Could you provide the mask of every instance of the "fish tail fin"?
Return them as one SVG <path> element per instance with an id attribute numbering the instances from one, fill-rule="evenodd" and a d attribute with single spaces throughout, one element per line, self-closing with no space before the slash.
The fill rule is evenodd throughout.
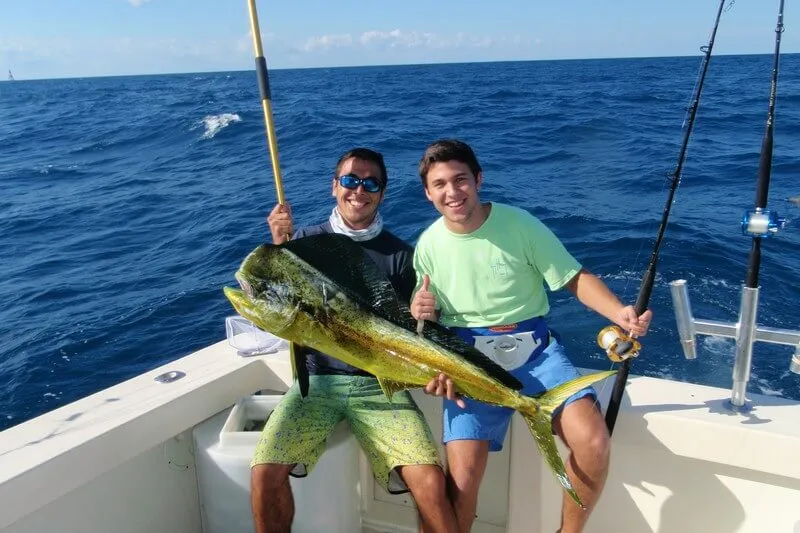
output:
<path id="1" fill-rule="evenodd" d="M 569 495 L 581 508 L 585 508 L 573 487 L 566 472 L 565 466 L 557 448 L 552 428 L 552 419 L 554 411 L 569 397 L 580 390 L 612 375 L 616 371 L 609 371 L 590 374 L 574 379 L 547 391 L 539 397 L 533 398 L 526 398 L 526 406 L 519 410 L 525 420 L 542 456 L 550 467 L 559 483 Z"/>

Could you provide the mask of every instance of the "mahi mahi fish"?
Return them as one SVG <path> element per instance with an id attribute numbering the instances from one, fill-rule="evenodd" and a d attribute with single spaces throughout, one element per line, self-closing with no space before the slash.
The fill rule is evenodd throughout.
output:
<path id="1" fill-rule="evenodd" d="M 262 244 L 245 258 L 235 276 L 242 290 L 226 287 L 223 291 L 238 313 L 266 331 L 299 345 L 313 348 L 376 376 L 385 394 L 390 398 L 396 391 L 422 387 L 441 373 L 447 375 L 464 396 L 490 404 L 512 408 L 522 414 L 541 453 L 563 487 L 578 504 L 582 504 L 567 475 L 553 436 L 552 417 L 554 410 L 573 393 L 614 373 L 610 371 L 582 376 L 534 397 L 520 394 L 521 383 L 504 369 L 441 325 L 427 321 L 420 335 L 406 303 L 400 301 L 391 284 L 358 244 L 343 235 L 325 234 L 297 239 L 281 245 Z"/>

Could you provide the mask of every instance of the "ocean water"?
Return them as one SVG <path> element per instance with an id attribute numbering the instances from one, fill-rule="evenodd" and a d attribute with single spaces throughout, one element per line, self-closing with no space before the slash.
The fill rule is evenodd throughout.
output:
<path id="1" fill-rule="evenodd" d="M 254 72 L 195 74 L 13 82 L 0 84 L 0 379 L 0 429 L 6 428 L 223 339 L 225 317 L 234 313 L 221 292 L 246 254 L 269 236 L 264 218 L 276 201 Z M 457 137 L 472 143 L 486 171 L 483 198 L 524 207 L 549 225 L 572 252 L 626 301 L 634 302 L 666 199 L 668 174 L 675 166 L 685 115 L 700 64 L 700 57 L 677 58 L 520 62 L 272 71 L 273 105 L 287 196 L 299 225 L 324 221 L 332 206 L 329 181 L 339 153 L 361 144 L 384 152 L 391 180 L 383 212 L 389 227 L 412 243 L 437 214 L 424 197 L 415 169 L 426 143 L 440 137 Z M 730 388 L 733 342 L 701 336 L 699 359 L 686 362 L 678 344 L 668 281 L 687 278 L 695 317 L 735 321 L 751 242 L 739 232 L 742 213 L 753 205 L 760 145 L 765 125 L 772 60 L 770 56 L 720 56 L 712 59 L 694 133 L 664 246 L 651 305 L 656 317 L 632 372 Z M 800 328 L 800 211 L 785 200 L 800 193 L 800 56 L 786 55 L 781 60 L 770 205 L 791 220 L 786 230 L 764 244 L 760 324 L 784 328 Z M 561 291 L 551 294 L 551 324 L 562 333 L 576 364 L 601 370 L 612 366 L 594 342 L 605 321 Z M 758 343 L 750 391 L 800 399 L 800 377 L 788 372 L 791 348 Z"/>

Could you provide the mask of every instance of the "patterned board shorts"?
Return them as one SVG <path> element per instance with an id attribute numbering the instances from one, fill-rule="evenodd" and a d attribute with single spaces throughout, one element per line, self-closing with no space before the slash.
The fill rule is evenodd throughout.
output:
<path id="1" fill-rule="evenodd" d="M 395 393 L 390 401 L 385 395 L 374 377 L 333 375 L 314 375 L 310 377 L 309 395 L 301 399 L 297 382 L 290 388 L 268 419 L 257 446 L 251 466 L 262 464 L 297 464 L 292 473 L 295 477 L 303 477 L 311 471 L 325 449 L 327 437 L 341 420 L 347 419 L 354 434 L 371 463 L 375 477 L 389 493 L 397 494 L 409 491 L 395 469 L 400 466 L 433 464 L 442 467 L 440 457 L 427 421 L 407 391 Z"/>

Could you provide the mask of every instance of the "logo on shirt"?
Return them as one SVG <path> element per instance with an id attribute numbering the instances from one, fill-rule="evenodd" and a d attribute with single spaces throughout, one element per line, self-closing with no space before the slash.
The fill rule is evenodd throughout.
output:
<path id="1" fill-rule="evenodd" d="M 499 260 L 498 260 L 490 265 L 494 277 L 499 277 L 504 278 L 510 276 L 509 266 Z"/>

